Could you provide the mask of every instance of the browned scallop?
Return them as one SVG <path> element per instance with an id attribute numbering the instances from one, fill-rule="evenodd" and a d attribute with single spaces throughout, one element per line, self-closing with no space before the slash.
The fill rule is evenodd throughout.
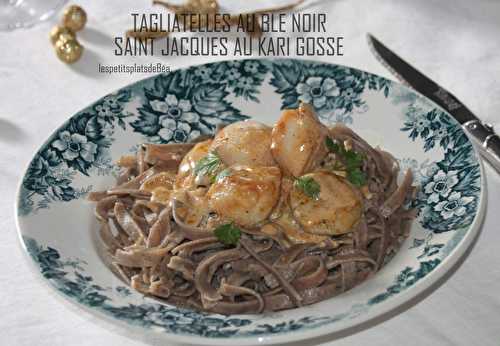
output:
<path id="1" fill-rule="evenodd" d="M 275 160 L 284 171 L 289 175 L 297 177 L 307 172 L 311 169 L 326 155 L 327 151 L 325 143 L 325 139 L 328 133 L 328 128 L 319 121 L 311 106 L 307 104 L 301 104 L 298 109 L 284 111 L 272 131 L 272 136 L 271 151 Z"/>
<path id="2" fill-rule="evenodd" d="M 233 221 L 242 226 L 252 226 L 266 219 L 274 208 L 279 198 L 281 173 L 278 167 L 254 167 L 239 165 L 231 166 L 229 174 L 217 180 L 210 188 L 207 194 L 209 201 L 209 205 L 210 209 L 218 214 L 221 218 Z"/>
<path id="3" fill-rule="evenodd" d="M 226 165 L 230 166 L 236 164 L 255 166 L 272 166 L 276 165 L 270 150 L 271 142 L 271 127 L 258 122 L 249 120 L 245 121 L 236 122 L 227 126 L 217 133 L 211 146 L 211 150 L 215 151 Z"/>
<path id="4" fill-rule="evenodd" d="M 177 175 L 175 183 L 175 188 L 188 188 L 193 185 L 194 187 L 194 176 L 193 171 L 197 161 L 198 161 L 207 155 L 210 149 L 210 145 L 212 144 L 212 140 L 207 140 L 202 142 L 197 143 L 184 157 L 179 166 Z"/>
<path id="5" fill-rule="evenodd" d="M 281 215 L 281 217 L 274 222 L 280 226 L 288 240 L 295 244 L 302 244 L 307 243 L 309 244 L 320 243 L 326 240 L 328 237 L 324 235 L 314 234 L 303 231 L 302 227 L 293 217 L 290 212 L 286 212 Z"/>
<path id="6" fill-rule="evenodd" d="M 305 231 L 310 233 L 326 235 L 336 235 L 350 232 L 361 216 L 362 208 L 362 203 L 358 194 L 351 185 L 341 178 L 331 173 L 320 171 L 303 176 L 312 178 L 319 184 L 320 188 L 319 198 L 315 199 L 310 197 L 303 193 L 304 192 L 295 186 L 290 195 L 290 205 L 293 211 L 293 216 L 302 226 Z"/>

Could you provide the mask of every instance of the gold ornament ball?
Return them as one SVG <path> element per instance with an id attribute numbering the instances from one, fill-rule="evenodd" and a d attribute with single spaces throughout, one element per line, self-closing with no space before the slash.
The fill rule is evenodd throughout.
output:
<path id="1" fill-rule="evenodd" d="M 63 25 L 75 31 L 81 30 L 85 25 L 87 20 L 87 16 L 85 11 L 81 7 L 76 5 L 72 5 L 67 8 L 64 12 L 62 19 Z"/>
<path id="2" fill-rule="evenodd" d="M 81 56 L 83 52 L 83 46 L 75 39 L 73 40 L 69 40 L 65 41 L 61 40 L 58 40 L 55 45 L 56 53 L 60 60 L 66 63 L 73 63 L 77 61 Z"/>
<path id="3" fill-rule="evenodd" d="M 55 45 L 57 41 L 60 41 L 75 40 L 76 38 L 74 31 L 67 27 L 61 26 L 58 25 L 53 28 L 50 33 L 50 39 L 52 44 Z"/>

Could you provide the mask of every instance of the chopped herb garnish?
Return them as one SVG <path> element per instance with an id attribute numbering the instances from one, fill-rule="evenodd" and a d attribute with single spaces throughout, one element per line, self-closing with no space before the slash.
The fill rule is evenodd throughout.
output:
<path id="1" fill-rule="evenodd" d="M 340 149 L 341 151 L 340 145 L 334 142 L 330 137 L 326 137 L 326 145 L 329 150 L 336 153 L 340 153 Z"/>
<path id="2" fill-rule="evenodd" d="M 304 192 L 307 196 L 311 198 L 317 199 L 319 198 L 320 190 L 320 185 L 311 177 L 300 177 L 295 180 L 294 185 L 296 187 Z"/>
<path id="3" fill-rule="evenodd" d="M 210 177 L 212 183 L 215 179 L 216 171 L 220 168 L 222 162 L 219 156 L 214 152 L 209 152 L 208 154 L 197 162 L 194 168 L 194 175 L 204 175 Z"/>
<path id="4" fill-rule="evenodd" d="M 354 185 L 358 187 L 365 185 L 367 180 L 366 175 L 361 169 L 365 157 L 362 153 L 358 153 L 353 150 L 347 150 L 343 143 L 334 142 L 330 137 L 326 137 L 325 143 L 328 149 L 338 155 L 342 161 L 345 166 L 345 170 L 347 174 L 347 179 Z"/>
<path id="5" fill-rule="evenodd" d="M 344 157 L 346 166 L 348 170 L 353 169 L 359 168 L 362 166 L 364 159 L 364 155 L 363 155 L 354 151 L 350 150 L 344 152 Z"/>
<path id="6" fill-rule="evenodd" d="M 226 245 L 236 245 L 238 242 L 241 236 L 241 231 L 238 227 L 233 224 L 235 223 L 229 223 L 217 227 L 214 231 L 214 234 L 218 240 Z"/>
<path id="7" fill-rule="evenodd" d="M 358 187 L 360 187 L 366 184 L 366 177 L 364 173 L 362 172 L 360 168 L 354 168 L 356 169 L 349 170 L 347 173 L 347 179 L 354 185 Z"/>
<path id="8" fill-rule="evenodd" d="M 221 180 L 226 177 L 230 176 L 231 174 L 231 169 L 229 168 L 227 168 L 223 170 L 216 175 L 215 180 L 217 182 Z"/>

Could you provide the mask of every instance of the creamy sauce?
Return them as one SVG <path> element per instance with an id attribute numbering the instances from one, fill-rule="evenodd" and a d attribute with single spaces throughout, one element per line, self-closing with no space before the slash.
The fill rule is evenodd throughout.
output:
<path id="1" fill-rule="evenodd" d="M 283 230 L 287 238 L 294 243 L 298 244 L 305 243 L 319 243 L 327 239 L 327 236 L 319 235 L 308 233 L 303 231 L 299 223 L 292 218 L 291 212 L 287 210 L 283 212 L 280 218 L 275 221 Z"/>
<path id="2" fill-rule="evenodd" d="M 331 236 L 350 232 L 360 218 L 362 209 L 360 194 L 342 178 L 330 172 L 318 171 L 319 163 L 328 153 L 324 143 L 329 130 L 320 123 L 309 106 L 302 106 L 297 110 L 286 110 L 273 128 L 253 121 L 237 122 L 226 127 L 217 134 L 214 139 L 198 143 L 187 153 L 181 162 L 176 177 L 168 173 L 159 173 L 148 179 L 141 188 L 153 193 L 152 201 L 167 204 L 173 197 L 183 203 L 177 210 L 185 223 L 196 226 L 201 223 L 211 228 L 222 222 L 233 222 L 242 227 L 255 228 L 269 221 L 276 223 L 279 227 L 262 229 L 276 237 L 279 231 L 292 243 L 322 243 Z M 196 163 L 210 152 L 215 152 L 221 160 L 220 172 L 223 166 L 228 172 L 217 179 L 213 177 L 194 177 Z M 292 184 L 300 176 L 313 178 L 320 187 L 319 199 L 314 199 Z"/>

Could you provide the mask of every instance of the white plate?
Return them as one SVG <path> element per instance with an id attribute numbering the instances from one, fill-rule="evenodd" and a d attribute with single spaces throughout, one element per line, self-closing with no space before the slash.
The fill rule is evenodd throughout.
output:
<path id="1" fill-rule="evenodd" d="M 18 227 L 24 247 L 45 279 L 72 302 L 96 315 L 121 323 L 130 324 L 146 333 L 156 333 L 182 342 L 217 345 L 241 345 L 295 341 L 331 333 L 338 333 L 391 311 L 417 298 L 446 274 L 471 244 L 479 229 L 485 205 L 485 186 L 480 164 L 474 149 L 457 122 L 431 102 L 400 85 L 375 75 L 343 66 L 297 60 L 279 60 L 228 61 L 192 67 L 140 81 L 103 98 L 73 116 L 50 137 L 35 155 L 20 185 L 17 205 Z M 211 133 L 217 123 L 251 118 L 271 124 L 279 117 L 281 108 L 296 108 L 300 101 L 312 103 L 324 123 L 344 122 L 374 145 L 379 145 L 395 155 L 403 168 L 412 168 L 421 189 L 416 203 L 420 213 L 400 251 L 376 276 L 342 295 L 307 307 L 256 316 L 252 315 L 227 316 L 198 313 L 169 306 L 141 295 L 124 286 L 103 263 L 97 248 L 96 224 L 92 205 L 85 201 L 85 194 L 92 189 L 101 189 L 113 185 L 117 167 L 112 164 L 123 154 L 132 151 L 139 142 L 185 141 L 205 133 Z"/>

